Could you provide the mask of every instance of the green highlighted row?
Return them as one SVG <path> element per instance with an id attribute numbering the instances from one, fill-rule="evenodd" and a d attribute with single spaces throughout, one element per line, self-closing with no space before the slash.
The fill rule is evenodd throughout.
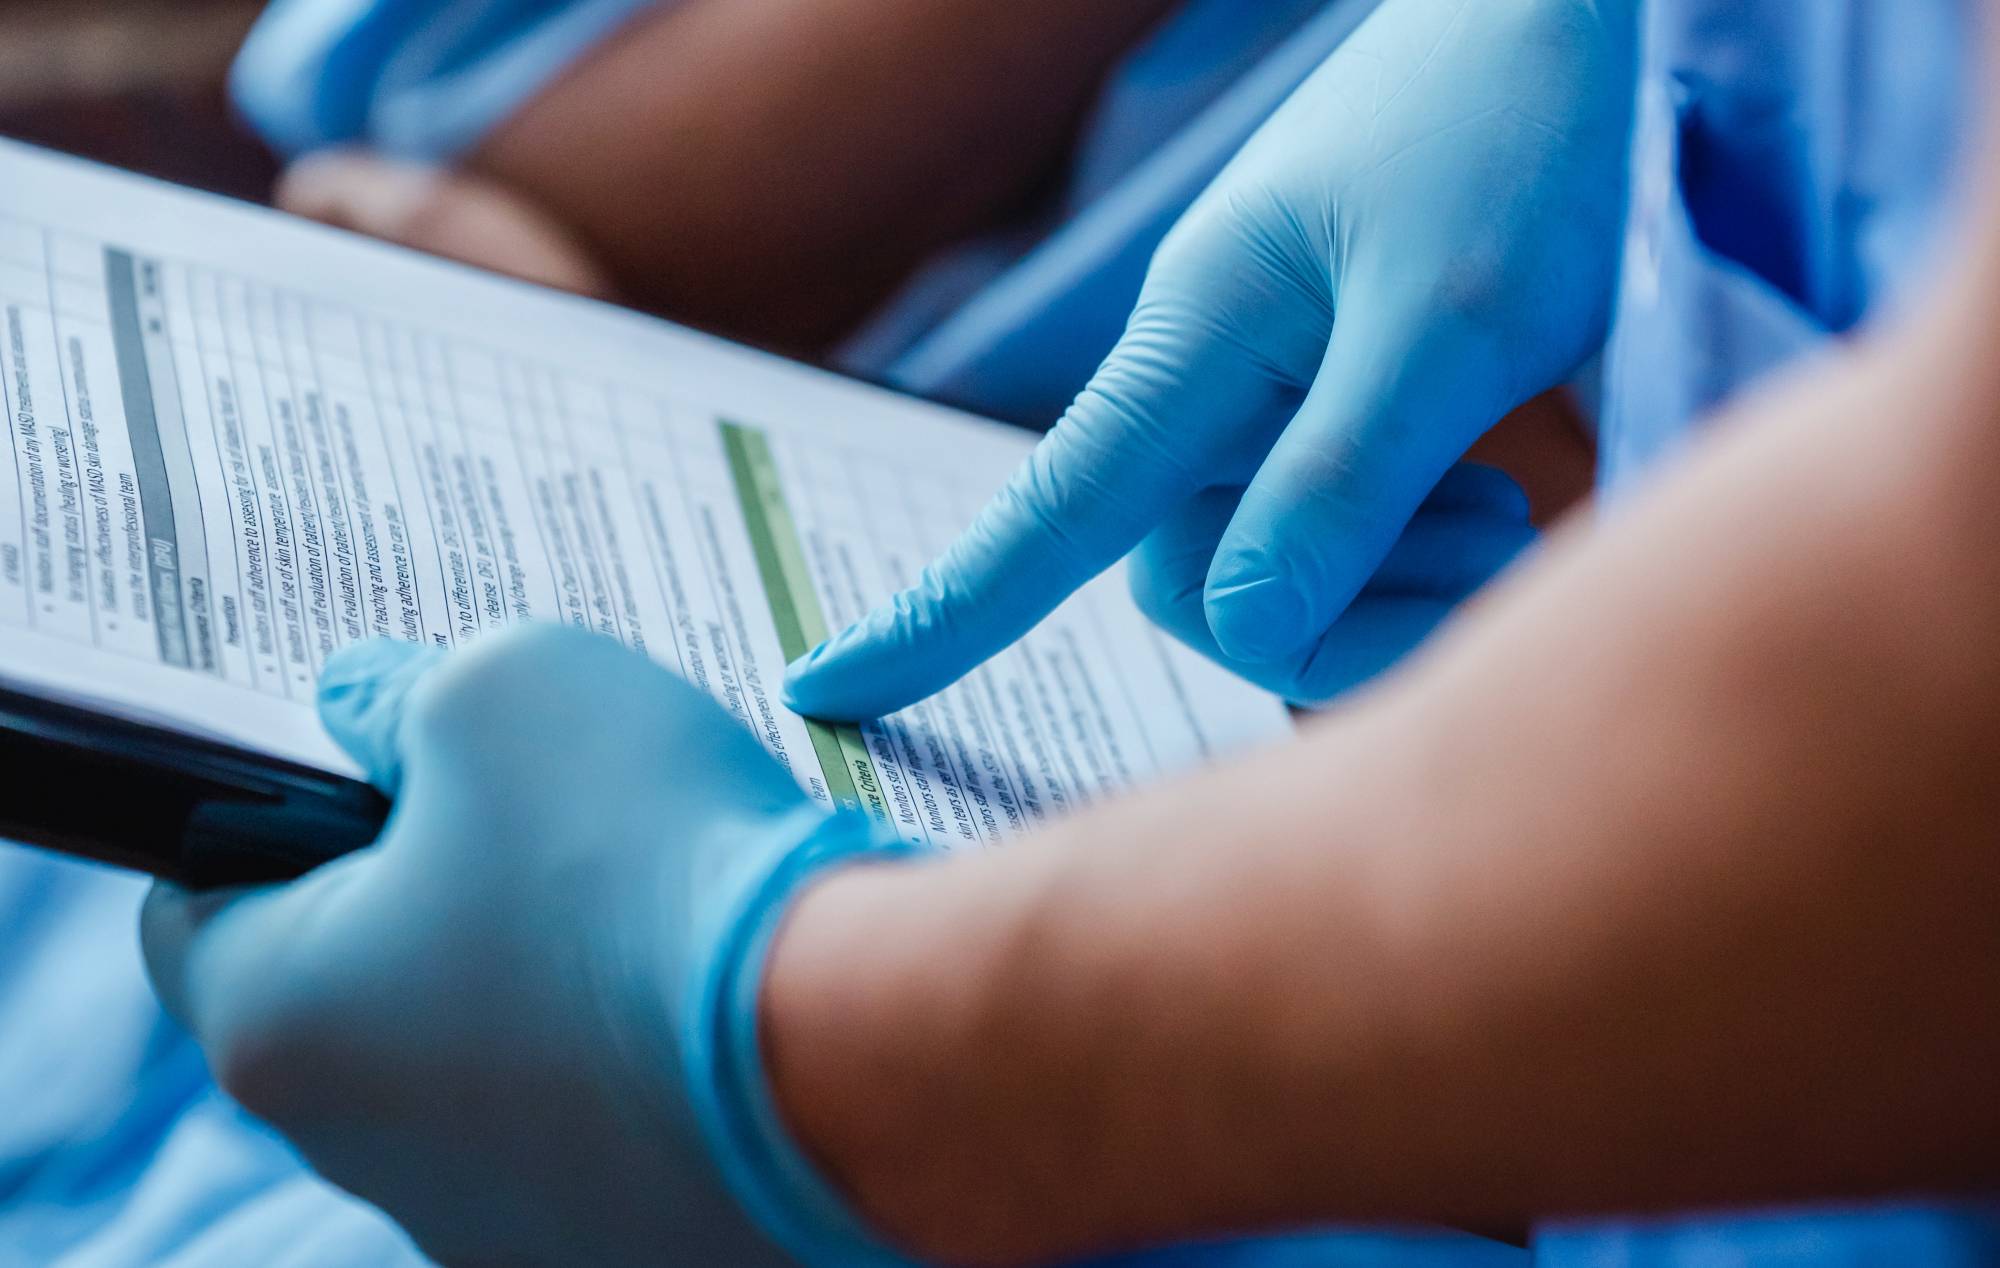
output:
<path id="1" fill-rule="evenodd" d="M 806 569 L 804 553 L 795 522 L 784 497 L 768 439 L 760 430 L 727 421 L 721 425 L 722 440 L 782 652 L 789 664 L 829 637 L 826 621 Z M 860 729 L 850 726 L 830 726 L 807 718 L 805 725 L 833 801 L 843 809 L 862 809 L 882 823 L 890 822 L 890 813 Z"/>

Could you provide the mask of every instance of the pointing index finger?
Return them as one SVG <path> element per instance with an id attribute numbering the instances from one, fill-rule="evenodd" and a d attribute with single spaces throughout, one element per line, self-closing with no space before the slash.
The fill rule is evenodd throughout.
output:
<path id="1" fill-rule="evenodd" d="M 1067 414 L 963 535 L 906 590 L 792 666 L 787 678 L 787 701 L 802 714 L 834 720 L 860 720 L 895 711 L 943 689 L 1026 634 L 1073 592 L 1123 557 L 1160 521 L 1198 488 L 1210 456 L 1202 437 L 1233 437 L 1240 417 L 1256 418 L 1274 389 L 1268 379 L 1229 350 L 1188 348 L 1179 324 L 1140 316 Z"/>

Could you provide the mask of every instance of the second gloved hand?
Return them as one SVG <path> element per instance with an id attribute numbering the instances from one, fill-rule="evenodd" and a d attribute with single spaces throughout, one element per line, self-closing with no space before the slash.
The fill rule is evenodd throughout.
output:
<path id="1" fill-rule="evenodd" d="M 1146 541 L 1137 575 L 1142 602 L 1170 629 L 1226 664 L 1295 699 L 1322 699 L 1396 658 L 1526 540 L 1518 496 L 1478 473 L 1440 484 L 1459 457 L 1504 415 L 1570 374 L 1601 343 L 1616 268 L 1636 23 L 1631 0 L 1388 0 L 1271 119 L 1162 244 L 1124 338 L 1055 430 L 961 539 L 913 587 L 793 668 L 788 691 L 801 712 L 840 719 L 881 715 L 937 691 L 1026 633 L 1074 590 Z M 1386 604 L 1356 605 L 1369 587 Z"/>
<path id="2" fill-rule="evenodd" d="M 434 1259 L 453 1263 L 763 1265 L 793 1263 L 893 1264 L 851 1223 L 783 1133 L 763 1085 L 755 1016 L 764 947 L 790 900 L 812 876 L 843 862 L 902 854 L 859 821 L 824 816 L 750 735 L 692 687 L 609 640 L 550 625 L 505 632 L 451 657 L 392 642 L 353 647 L 329 664 L 321 710 L 331 732 L 396 802 L 380 843 L 289 886 L 205 896 L 161 886 L 146 906 L 144 938 L 150 972 L 168 1010 L 195 1033 L 224 1088 L 280 1129 L 325 1177 L 388 1211 Z"/>

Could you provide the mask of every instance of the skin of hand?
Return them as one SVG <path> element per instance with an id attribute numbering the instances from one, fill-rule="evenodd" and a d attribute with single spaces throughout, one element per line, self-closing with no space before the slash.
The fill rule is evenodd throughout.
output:
<path id="1" fill-rule="evenodd" d="M 679 678 L 609 640 L 550 625 L 509 631 L 449 657 L 397 643 L 360 644 L 330 662 L 320 699 L 327 727 L 396 803 L 380 843 L 288 887 L 207 895 L 157 887 L 144 912 L 147 965 L 165 1006 L 199 1038 L 222 1087 L 278 1128 L 326 1178 L 385 1209 L 444 1264 L 789 1264 L 752 1226 L 720 1178 L 691 1094 L 706 1055 L 704 999 L 732 934 L 729 913 L 809 850 L 827 849 L 832 825 L 750 735 Z"/>
<path id="2" fill-rule="evenodd" d="M 1290 745 L 1091 812 L 1019 847 L 923 870 L 834 875 L 803 896 L 773 952 L 765 985 L 765 1045 L 778 1098 L 800 1139 L 879 1227 L 932 1259 L 1009 1265 L 1242 1231 L 1377 1222 L 1516 1227 L 1544 1218 L 1978 1191 L 2000 1179 L 2000 680 L 1991 651 L 2000 619 L 2000 368 L 2000 145 L 1991 145 L 1976 234 L 1953 251 L 1950 285 L 1918 312 L 1740 403 L 1674 471 L 1596 525 L 1572 525 L 1408 663 Z"/>
<path id="3" fill-rule="evenodd" d="M 1403 653 L 1518 551 L 1528 537 L 1520 500 L 1483 476 L 1443 481 L 1455 461 L 1505 414 L 1566 376 L 1601 343 L 1617 255 L 1634 53 L 1633 6 L 1584 0 L 1388 0 L 1270 120 L 1162 245 L 1124 339 L 1061 422 L 966 534 L 910 589 L 795 666 L 788 685 L 795 708 L 832 719 L 876 716 L 928 696 L 1022 636 L 1070 592 L 1135 548 L 1136 597 L 1166 627 L 1250 679 L 1302 703 L 1331 698 Z"/>
<path id="4" fill-rule="evenodd" d="M 274 194 L 275 205 L 289 213 L 544 286 L 607 300 L 617 298 L 608 275 L 560 222 L 515 191 L 471 173 L 386 158 L 361 150 L 326 150 L 304 156 L 287 168 Z"/>

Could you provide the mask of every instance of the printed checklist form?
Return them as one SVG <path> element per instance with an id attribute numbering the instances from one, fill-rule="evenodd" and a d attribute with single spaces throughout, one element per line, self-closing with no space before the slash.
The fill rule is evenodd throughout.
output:
<path id="1" fill-rule="evenodd" d="M 380 636 L 451 649 L 520 621 L 559 621 L 603 633 L 653 657 L 712 695 L 824 804 L 862 809 L 914 841 L 955 848 L 986 844 L 1146 780 L 1289 732 L 1283 706 L 1159 634 L 1135 610 L 1117 573 L 1096 581 L 1013 648 L 940 696 L 865 727 L 828 727 L 788 712 L 778 691 L 786 663 L 918 576 L 1031 450 L 1035 436 L 599 304 L 506 281 L 263 211 L 0 142 L 0 370 L 8 432 L 0 453 L 0 684 L 349 776 L 356 771 L 319 728 L 313 704 L 317 674 L 338 648 Z"/>

